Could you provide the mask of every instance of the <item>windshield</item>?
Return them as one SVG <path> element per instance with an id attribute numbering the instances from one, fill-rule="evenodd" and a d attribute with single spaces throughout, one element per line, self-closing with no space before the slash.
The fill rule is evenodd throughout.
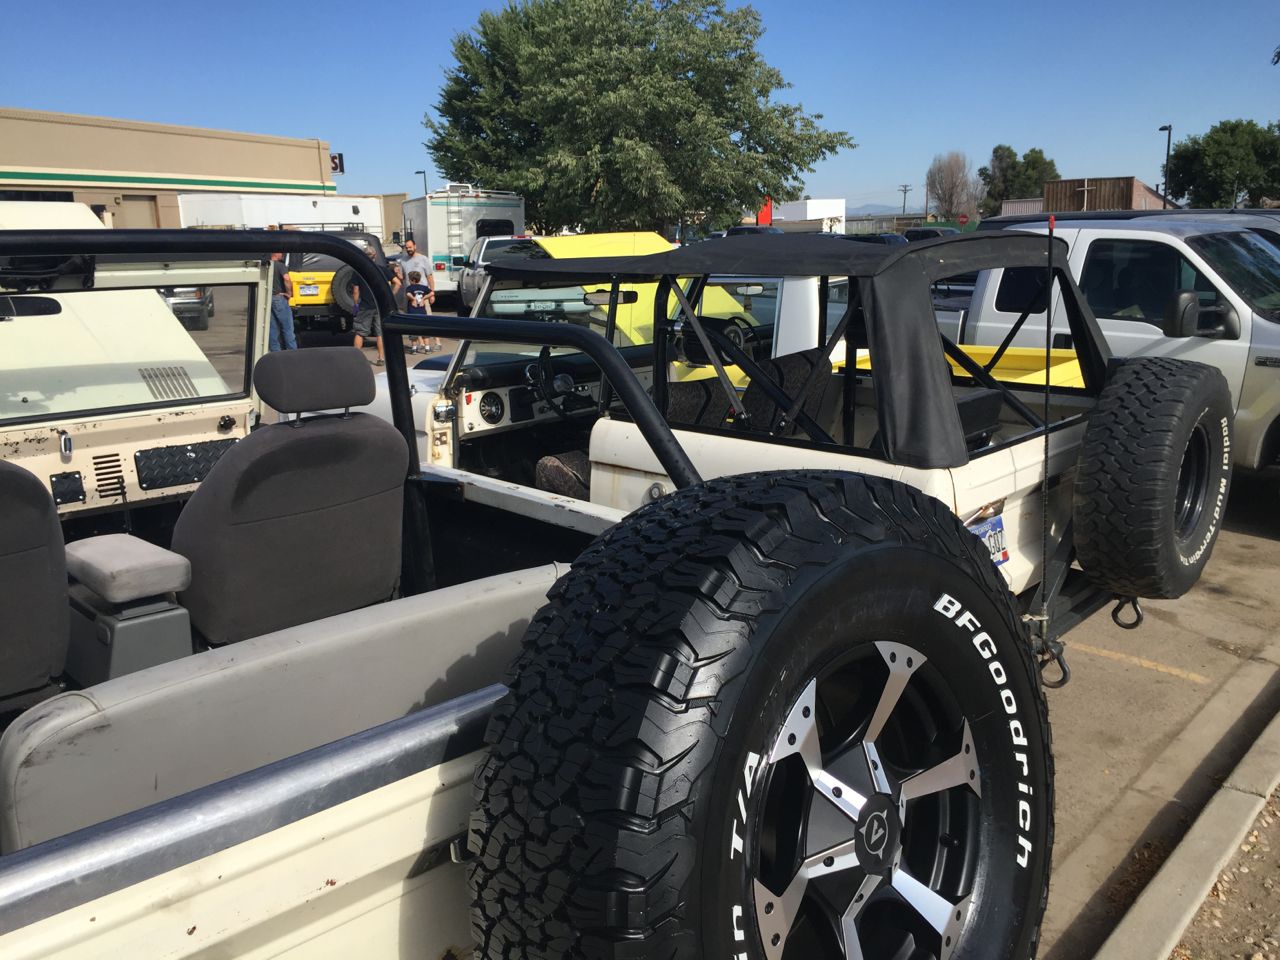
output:
<path id="1" fill-rule="evenodd" d="M 35 295 L 0 293 L 0 423 L 34 422 L 75 415 L 190 405 L 201 400 L 248 396 L 254 287 L 243 284 L 136 289 L 104 289 Z"/>
<path id="2" fill-rule="evenodd" d="M 1271 319 L 1280 319 L 1280 248 L 1256 232 L 1234 232 L 1199 236 L 1188 238 L 1188 245 L 1203 257 L 1214 270 L 1257 312 Z"/>
<path id="3" fill-rule="evenodd" d="M 487 262 L 508 262 L 512 261 L 550 259 L 549 254 L 533 239 L 514 239 L 490 240 L 485 249 L 484 258 Z"/>

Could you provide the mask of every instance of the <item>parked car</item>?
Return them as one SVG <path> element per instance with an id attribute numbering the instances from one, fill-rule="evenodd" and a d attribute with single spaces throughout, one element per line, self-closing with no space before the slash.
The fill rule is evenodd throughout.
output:
<path id="1" fill-rule="evenodd" d="M 214 313 L 213 291 L 211 287 L 170 287 L 161 289 L 161 293 L 171 311 L 188 330 L 207 330 Z"/>
<path id="2" fill-rule="evenodd" d="M 927 226 L 923 227 L 915 227 L 904 230 L 903 235 L 908 242 L 913 242 L 955 235 L 961 233 L 957 228 L 951 227 Z"/>
<path id="3" fill-rule="evenodd" d="M 455 256 L 452 260 L 452 266 L 457 273 L 457 289 L 461 304 L 466 309 L 470 309 L 480 291 L 485 273 L 485 268 L 490 262 L 500 259 L 536 259 L 551 256 L 538 244 L 537 238 L 521 235 L 512 236 L 482 237 L 476 240 L 465 256 Z"/>
<path id="4" fill-rule="evenodd" d="M 725 231 L 725 235 L 730 237 L 737 236 L 755 235 L 764 234 L 782 234 L 784 231 L 780 228 L 775 226 L 759 225 L 739 225 L 730 227 Z"/>
<path id="5" fill-rule="evenodd" d="M 1193 586 L 1213 545 L 1230 474 L 1228 392 L 1216 370 L 1160 357 L 1114 364 L 1058 246 L 1011 233 L 887 251 L 800 237 L 745 237 L 640 257 L 540 260 L 490 268 L 495 285 L 653 287 L 652 337 L 621 346 L 613 295 L 602 336 L 571 322 L 510 321 L 477 316 L 390 317 L 385 326 L 392 424 L 359 411 L 375 393 L 369 363 L 351 347 L 274 352 L 260 359 L 253 379 L 265 402 L 291 419 L 257 429 L 225 454 L 187 505 L 166 544 L 62 540 L 39 479 L 0 463 L 0 563 L 0 632 L 40 670 L 57 663 L 68 556 L 74 597 L 94 596 L 79 647 L 96 651 L 100 626 L 192 652 L 49 697 L 7 726 L 0 747 L 0 955 L 153 953 L 169 956 L 404 953 L 540 960 L 591 954 L 846 958 L 919 955 L 1024 960 L 1034 955 L 1047 893 L 1052 836 L 1053 762 L 1038 660 L 1061 662 L 1061 635 L 1115 594 L 1174 596 Z M 939 337 L 927 287 L 958 261 L 971 270 L 1039 266 L 1059 282 L 1077 351 L 1061 368 L 1025 370 L 1039 352 L 964 351 Z M 448 457 L 419 464 L 402 335 L 468 337 L 431 404 L 430 442 Z M 360 252 L 317 237 L 234 234 L 154 239 L 165 254 L 221 249 L 229 258 L 315 243 L 361 276 L 390 315 L 391 291 Z M 0 260 L 34 244 L 65 257 L 120 254 L 134 239 L 104 230 L 102 236 L 0 236 Z M 758 276 L 817 278 L 814 310 L 765 310 Z M 742 311 L 703 309 L 711 276 Z M 708 368 L 704 380 L 669 383 L 671 361 Z M 1145 483 L 1116 495 L 1140 459 Z M 1187 461 L 1206 427 L 1209 456 Z"/>
<path id="6" fill-rule="evenodd" d="M 355 309 L 354 293 L 355 275 L 335 258 L 324 253 L 304 252 L 287 257 L 287 268 L 294 288 L 289 301 L 297 328 L 305 330 L 328 330 L 335 333 L 350 331 Z M 384 268 L 388 263 L 381 242 L 375 235 L 362 231 L 347 230 L 324 234 L 346 241 L 363 251 L 373 250 L 375 263 Z"/>
<path id="7" fill-rule="evenodd" d="M 861 243 L 889 246 L 905 245 L 908 241 L 903 235 L 895 233 L 880 233 L 878 234 L 843 234 L 844 239 Z"/>
<path id="8" fill-rule="evenodd" d="M 1234 456 L 1239 467 L 1254 471 L 1280 469 L 1280 222 L 1273 218 L 1239 213 L 1170 213 L 1164 215 L 1091 217 L 1075 215 L 1063 218 L 1054 235 L 1066 243 L 1084 295 L 1113 351 L 1119 356 L 1166 356 L 1202 362 L 1221 370 L 1232 392 L 1236 431 Z M 1014 346 L 1044 345 L 1045 315 L 1041 304 L 1018 323 L 1039 288 L 1037 277 L 1022 271 L 993 270 L 978 278 L 969 306 L 938 313 L 942 329 L 960 343 L 999 344 L 1011 335 Z M 1017 218 L 986 221 L 983 229 L 1047 233 L 1045 219 Z M 1057 307 L 1051 337 L 1054 348 L 1070 350 L 1075 343 Z"/>

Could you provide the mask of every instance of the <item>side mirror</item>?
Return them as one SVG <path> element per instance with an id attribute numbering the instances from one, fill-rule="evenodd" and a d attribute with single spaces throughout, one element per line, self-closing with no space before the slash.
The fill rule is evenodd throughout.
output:
<path id="1" fill-rule="evenodd" d="M 1162 326 L 1163 335 L 1172 338 L 1187 338 L 1196 336 L 1199 331 L 1200 302 L 1198 294 L 1192 290 L 1181 290 L 1176 293 L 1165 309 Z"/>
<path id="2" fill-rule="evenodd" d="M 1225 301 L 1210 307 L 1201 306 L 1198 292 L 1193 290 L 1183 290 L 1177 292 L 1166 308 L 1162 326 L 1163 335 L 1173 338 L 1201 337 L 1208 339 L 1240 339 L 1240 322 L 1235 310 Z"/>
<path id="3" fill-rule="evenodd" d="M 455 268 L 465 268 L 470 267 L 470 263 L 465 256 L 459 255 L 455 255 L 451 257 L 451 266 Z"/>

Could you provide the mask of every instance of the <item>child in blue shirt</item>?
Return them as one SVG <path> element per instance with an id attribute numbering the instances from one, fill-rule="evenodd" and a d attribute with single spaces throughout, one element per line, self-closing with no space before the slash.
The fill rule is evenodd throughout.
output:
<path id="1" fill-rule="evenodd" d="M 408 275 L 409 285 L 405 288 L 406 306 L 406 314 L 411 315 L 427 315 L 430 311 L 430 303 L 434 296 L 432 290 L 426 285 L 422 283 L 422 274 L 417 271 L 411 271 Z M 435 345 L 427 346 L 425 338 L 419 337 L 413 348 L 413 353 L 424 352 L 431 352 L 440 348 Z"/>

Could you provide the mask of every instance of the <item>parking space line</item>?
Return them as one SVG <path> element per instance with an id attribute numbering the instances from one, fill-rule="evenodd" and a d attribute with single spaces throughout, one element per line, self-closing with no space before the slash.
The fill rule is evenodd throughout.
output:
<path id="1" fill-rule="evenodd" d="M 1067 651 L 1079 651 L 1176 677 L 1197 684 L 1204 685 L 1210 682 L 1209 678 L 1197 673 L 1147 659 L 1081 643 L 1068 643 Z"/>

